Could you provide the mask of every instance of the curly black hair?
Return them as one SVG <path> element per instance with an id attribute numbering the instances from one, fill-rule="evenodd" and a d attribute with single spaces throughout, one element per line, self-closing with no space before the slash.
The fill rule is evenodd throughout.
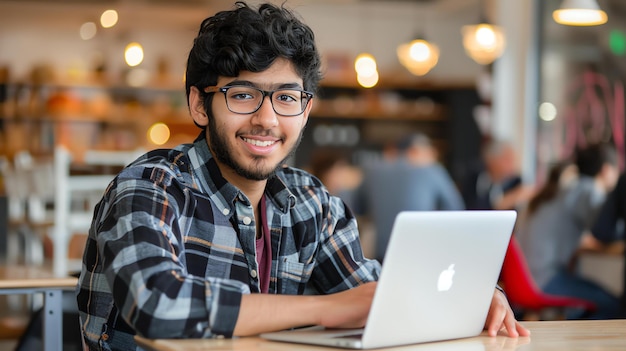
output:
<path id="1" fill-rule="evenodd" d="M 268 3 L 262 4 L 255 10 L 242 1 L 237 1 L 233 10 L 219 12 L 203 21 L 188 58 L 186 73 L 186 93 L 188 98 L 193 85 L 203 94 L 205 109 L 210 117 L 210 105 L 212 96 L 202 92 L 205 87 L 215 85 L 219 76 L 236 77 L 240 71 L 260 72 L 265 70 L 278 58 L 285 58 L 292 63 L 297 73 L 303 80 L 303 88 L 308 91 L 315 92 L 322 77 L 320 56 L 316 48 L 314 34 L 310 27 L 303 23 L 294 13 L 283 6 L 279 7 Z"/>

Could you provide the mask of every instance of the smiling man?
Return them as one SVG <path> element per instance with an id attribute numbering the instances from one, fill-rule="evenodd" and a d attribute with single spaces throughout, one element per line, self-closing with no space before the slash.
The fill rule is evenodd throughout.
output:
<path id="1" fill-rule="evenodd" d="M 331 195 L 318 180 L 306 172 L 283 165 L 299 143 L 313 103 L 314 92 L 321 78 L 319 56 L 312 31 L 287 9 L 264 3 L 255 9 L 238 2 L 232 11 L 221 12 L 203 21 L 188 58 L 186 78 L 186 89 L 191 118 L 202 130 L 194 142 L 171 149 L 149 151 L 126 168 L 114 179 L 96 208 L 85 250 L 77 297 L 85 346 L 91 350 L 135 350 L 134 334 L 150 338 L 198 338 L 243 336 L 314 324 L 330 327 L 362 327 L 365 323 L 380 270 L 380 263 L 363 257 L 355 217 L 340 199 Z M 528 333 L 515 319 L 503 294 L 495 290 L 486 326 L 492 335 L 504 327 L 511 336 Z"/>

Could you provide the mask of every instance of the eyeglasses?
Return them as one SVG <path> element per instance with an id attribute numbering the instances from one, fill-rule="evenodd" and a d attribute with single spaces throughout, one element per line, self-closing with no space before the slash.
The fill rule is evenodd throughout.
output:
<path id="1" fill-rule="evenodd" d="M 226 86 L 222 87 L 210 86 L 203 90 L 207 93 L 215 93 L 220 92 L 224 94 L 227 107 L 231 112 L 239 114 L 252 114 L 259 110 L 266 96 L 269 96 L 274 112 L 279 115 L 288 117 L 302 114 L 309 102 L 313 97 L 313 93 L 299 89 L 289 88 L 267 91 L 249 86 Z"/>

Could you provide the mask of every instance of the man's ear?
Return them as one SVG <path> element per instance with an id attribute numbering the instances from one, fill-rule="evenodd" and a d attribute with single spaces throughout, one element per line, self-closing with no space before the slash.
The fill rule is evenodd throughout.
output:
<path id="1" fill-rule="evenodd" d="M 190 89 L 189 100 L 189 104 L 190 112 L 191 116 L 196 124 L 200 126 L 208 126 L 208 117 L 204 107 L 204 101 L 201 97 L 200 92 L 197 87 L 193 86 Z"/>
<path id="2" fill-rule="evenodd" d="M 303 115 L 302 127 L 304 127 L 306 124 L 308 120 L 308 118 L 314 102 L 314 99 L 310 99 L 310 100 L 305 108 Z"/>

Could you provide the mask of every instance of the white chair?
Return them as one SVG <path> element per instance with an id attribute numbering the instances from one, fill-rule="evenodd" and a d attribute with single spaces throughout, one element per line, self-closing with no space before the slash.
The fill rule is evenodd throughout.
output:
<path id="1" fill-rule="evenodd" d="M 7 242 L 6 263 L 13 264 L 40 265 L 44 263 L 44 239 L 46 227 L 42 223 L 42 219 L 32 214 L 40 209 L 39 205 L 43 204 L 44 200 L 38 201 L 32 178 L 37 172 L 37 162 L 28 151 L 23 150 L 16 153 L 11 161 L 4 155 L 0 161 L 0 169 L 8 202 L 6 241 Z M 43 297 L 26 295 L 11 295 L 6 297 L 8 309 L 12 311 L 20 311 L 26 306 L 30 306 L 33 310 L 42 305 Z M 48 171 L 48 177 L 52 174 Z"/>
<path id="2" fill-rule="evenodd" d="M 8 248 L 7 261 L 11 263 L 36 264 L 42 264 L 44 260 L 43 244 L 45 225 L 41 212 L 45 205 L 45 200 L 39 197 L 34 184 L 34 177 L 38 172 L 38 164 L 28 151 L 21 151 L 15 154 L 12 163 L 5 159 L 2 163 L 2 174 L 8 199 L 8 219 L 9 217 L 7 244 Z"/>
<path id="3" fill-rule="evenodd" d="M 68 257 L 68 247 L 71 237 L 77 233 L 87 233 L 91 223 L 94 208 L 108 185 L 115 175 L 115 173 L 79 175 L 72 175 L 70 169 L 73 162 L 71 153 L 62 146 L 56 146 L 54 154 L 54 168 L 55 190 L 54 214 L 53 249 L 53 268 L 55 275 L 62 276 L 80 270 L 80 261 L 70 261 Z M 115 166 L 122 167 L 127 165 L 144 152 L 143 150 L 123 151 L 107 151 L 87 150 L 84 155 L 83 164 L 96 166 Z"/>

